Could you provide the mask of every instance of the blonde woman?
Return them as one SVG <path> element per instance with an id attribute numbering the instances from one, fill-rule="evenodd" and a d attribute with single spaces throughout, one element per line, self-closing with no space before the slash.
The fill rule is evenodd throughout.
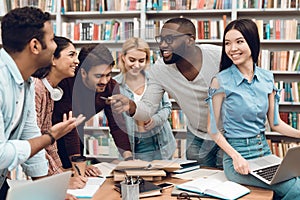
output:
<path id="1" fill-rule="evenodd" d="M 156 113 L 147 121 L 137 121 L 125 114 L 126 124 L 131 144 L 134 155 L 134 159 L 139 159 L 147 161 L 172 158 L 172 156 L 176 148 L 176 142 L 169 123 L 168 118 L 171 112 L 171 103 L 166 92 L 161 100 L 159 107 Z M 119 62 L 119 67 L 122 72 L 113 78 L 120 84 L 120 92 L 132 100 L 139 101 L 142 97 L 147 88 L 148 84 L 151 84 L 151 79 L 148 75 L 146 70 L 150 63 L 150 49 L 148 44 L 142 39 L 133 37 L 125 41 L 122 47 L 122 50 Z"/>

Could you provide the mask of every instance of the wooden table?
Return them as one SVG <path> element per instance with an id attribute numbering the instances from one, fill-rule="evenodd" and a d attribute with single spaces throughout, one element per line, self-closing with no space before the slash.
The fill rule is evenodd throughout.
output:
<path id="1" fill-rule="evenodd" d="M 108 178 L 96 193 L 92 199 L 95 200 L 121 200 L 120 193 L 113 189 L 115 183 L 112 178 Z M 273 197 L 273 191 L 254 187 L 248 186 L 247 186 L 251 191 L 250 193 L 246 195 L 239 199 L 248 200 L 271 200 Z M 142 199 L 149 200 L 174 200 L 178 198 L 175 196 L 171 196 L 172 187 L 164 190 L 163 191 L 162 195 L 153 197 L 144 198 Z M 164 181 L 159 181 L 153 182 L 156 184 L 167 181 L 176 184 L 178 184 L 186 182 L 188 180 L 184 180 L 175 178 L 168 177 L 164 179 L 162 180 Z M 202 198 L 201 196 L 201 199 L 210 200 L 216 198 Z M 199 199 L 194 197 L 193 197 L 190 199 Z"/>

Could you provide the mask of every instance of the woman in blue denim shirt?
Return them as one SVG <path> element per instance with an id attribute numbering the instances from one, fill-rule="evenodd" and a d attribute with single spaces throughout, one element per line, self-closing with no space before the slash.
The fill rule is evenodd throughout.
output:
<path id="1" fill-rule="evenodd" d="M 168 118 L 171 112 L 171 103 L 168 97 L 167 93 L 165 93 L 160 104 L 158 111 L 153 115 L 149 121 L 136 121 L 131 117 L 125 114 L 123 114 L 126 120 L 126 124 L 133 152 L 134 152 L 134 159 L 139 159 L 148 161 L 166 159 L 171 159 L 176 147 L 176 142 L 169 123 Z M 148 44 L 142 39 L 133 37 L 126 40 L 123 45 L 119 63 L 119 67 L 122 72 L 113 78 L 120 84 L 120 92 L 132 100 L 139 101 L 142 97 L 147 87 L 148 78 L 146 70 L 150 63 L 150 49 Z"/>
<path id="2" fill-rule="evenodd" d="M 250 174 L 248 159 L 269 155 L 271 152 L 265 137 L 265 123 L 267 118 L 272 130 L 293 137 L 300 138 L 300 131 L 295 129 L 288 125 L 280 119 L 278 109 L 279 96 L 278 91 L 274 85 L 274 81 L 273 74 L 269 71 L 259 68 L 256 64 L 258 60 L 260 49 L 260 43 L 258 31 L 256 24 L 251 19 L 238 19 L 228 24 L 224 31 L 223 46 L 220 67 L 220 71 L 212 81 L 209 93 L 208 101 L 210 110 L 208 124 L 208 129 L 211 136 L 214 140 L 224 151 L 223 164 L 225 173 L 228 179 L 239 183 L 261 187 L 273 190 L 275 193 L 274 199 L 297 199 L 300 195 L 300 182 L 298 177 L 277 184 L 271 185 L 266 184 Z M 217 128 L 218 122 L 222 122 L 225 132 L 223 136 Z"/>

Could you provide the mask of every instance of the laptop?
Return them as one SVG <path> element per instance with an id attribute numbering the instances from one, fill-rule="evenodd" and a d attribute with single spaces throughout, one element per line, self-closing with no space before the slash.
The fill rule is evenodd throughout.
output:
<path id="1" fill-rule="evenodd" d="M 33 181 L 29 181 L 25 183 L 15 185 L 8 190 L 8 192 L 6 200 L 42 200 L 40 199 L 47 200 L 61 200 L 65 199 L 67 189 L 70 177 L 71 177 L 71 171 L 67 171 L 62 173 L 54 175 Z"/>
<path id="2" fill-rule="evenodd" d="M 300 146 L 296 146 L 298 147 L 293 147 L 289 148 L 284 158 L 282 159 L 274 155 L 270 155 L 249 160 L 248 159 L 249 162 L 251 174 L 264 182 L 270 185 L 285 181 L 295 177 L 300 176 L 300 164 L 299 160 L 300 156 Z"/>

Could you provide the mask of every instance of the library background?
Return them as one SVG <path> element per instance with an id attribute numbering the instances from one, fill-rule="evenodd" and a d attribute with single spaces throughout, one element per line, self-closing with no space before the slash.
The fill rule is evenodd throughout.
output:
<path id="1" fill-rule="evenodd" d="M 224 27 L 232 20 L 239 18 L 250 18 L 254 20 L 258 27 L 261 39 L 261 51 L 259 65 L 263 68 L 273 71 L 277 86 L 281 89 L 280 114 L 282 119 L 295 128 L 300 128 L 300 105 L 299 100 L 300 60 L 300 0 L 63 0 L 59 1 L 53 0 L 0 0 L 0 20 L 7 11 L 16 7 L 28 6 L 36 6 L 51 13 L 51 17 L 56 35 L 64 36 L 70 38 L 79 50 L 83 45 L 103 43 L 110 49 L 116 61 L 123 42 L 128 38 L 134 36 L 143 38 L 148 42 L 151 48 L 151 64 L 160 56 L 158 46 L 155 42 L 154 37 L 159 34 L 162 24 L 169 18 L 182 16 L 190 19 L 194 22 L 197 31 L 196 38 L 196 43 L 208 43 L 221 45 Z M 85 155 L 100 161 L 114 160 L 119 156 L 115 145 L 110 135 L 106 118 L 101 111 L 87 122 L 85 128 Z M 172 100 L 173 110 L 169 118 L 170 123 L 177 141 L 177 148 L 173 158 L 185 158 L 185 145 L 186 119 L 176 102 Z M 273 153 L 283 157 L 288 148 L 295 145 L 299 145 L 299 140 L 290 138 L 273 132 L 267 132 L 266 134 Z M 113 71 L 115 74 L 120 73 L 116 66 Z"/>

